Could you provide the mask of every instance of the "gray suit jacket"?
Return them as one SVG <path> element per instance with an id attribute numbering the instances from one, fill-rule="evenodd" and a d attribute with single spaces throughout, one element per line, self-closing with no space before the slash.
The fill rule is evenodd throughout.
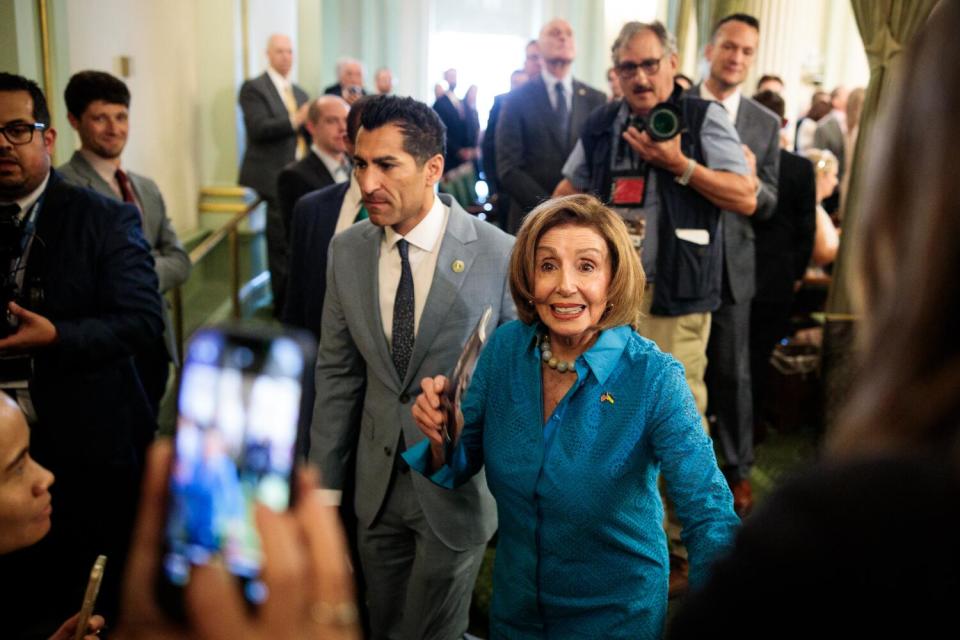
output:
<path id="1" fill-rule="evenodd" d="M 561 132 L 542 77 L 538 75 L 522 86 L 507 95 L 497 125 L 495 136 L 496 165 L 501 189 L 509 195 L 512 208 L 519 208 L 520 217 L 542 201 L 549 198 L 562 178 L 562 167 L 580 136 L 583 123 L 592 111 L 606 103 L 606 95 L 579 81 L 574 80 L 570 124 L 567 139 L 561 139 Z"/>
<path id="2" fill-rule="evenodd" d="M 839 121 L 836 115 L 832 113 L 829 114 L 818 123 L 814 136 L 814 147 L 820 149 L 826 149 L 831 151 L 836 157 L 838 161 L 838 180 L 842 180 L 844 172 L 845 162 L 845 137 Z"/>
<path id="3" fill-rule="evenodd" d="M 247 144 L 238 179 L 240 185 L 251 187 L 267 199 L 276 200 L 278 175 L 284 167 L 295 159 L 297 144 L 297 136 L 301 134 L 292 128 L 288 111 L 281 97 L 266 71 L 256 78 L 244 82 L 239 92 L 239 104 L 242 110 L 247 139 Z M 308 100 L 307 94 L 296 84 L 292 88 L 298 108 Z"/>
<path id="4" fill-rule="evenodd" d="M 335 236 L 331 244 L 321 335 L 316 368 L 316 397 L 311 432 L 310 459 L 320 467 L 324 483 L 335 490 L 343 487 L 343 475 L 351 456 L 356 455 L 356 512 L 361 526 L 372 527 L 386 496 L 402 439 L 410 447 L 424 438 L 412 419 L 411 408 L 423 377 L 451 373 L 464 344 L 486 306 L 490 305 L 499 325 L 516 317 L 508 282 L 508 262 L 514 238 L 468 214 L 449 196 L 441 193 L 440 198 L 451 209 L 433 280 L 424 308 L 405 380 L 399 380 L 382 327 L 378 287 L 378 262 L 383 230 L 366 220 Z M 488 541 L 496 528 L 495 505 L 482 472 L 454 491 L 441 488 L 415 472 L 411 478 L 426 518 L 436 535 L 449 547 L 459 550 Z M 454 261 L 463 261 L 463 271 L 453 269 Z"/>
<path id="5" fill-rule="evenodd" d="M 749 147 L 756 157 L 757 174 L 761 182 L 760 190 L 757 196 L 757 207 L 753 216 L 749 217 L 729 211 L 722 211 L 721 220 L 724 245 L 724 266 L 727 280 L 734 303 L 748 302 L 754 295 L 756 290 L 755 263 L 755 237 L 752 220 L 762 221 L 771 218 L 776 208 L 778 193 L 779 169 L 779 119 L 773 112 L 746 96 L 741 96 L 735 127 L 742 143 Z M 689 90 L 690 95 L 700 98 L 700 84 Z"/>
<path id="6" fill-rule="evenodd" d="M 191 263 L 166 213 L 164 201 L 157 185 L 153 180 L 132 172 L 127 172 L 143 212 L 143 235 L 151 246 L 155 269 L 159 280 L 159 289 L 161 294 L 186 282 L 191 270 Z M 122 200 L 78 150 L 68 162 L 57 169 L 67 181 L 77 186 L 90 189 L 113 200 Z M 179 363 L 169 310 L 165 301 L 163 312 L 165 329 L 164 340 L 171 359 L 175 364 Z"/>

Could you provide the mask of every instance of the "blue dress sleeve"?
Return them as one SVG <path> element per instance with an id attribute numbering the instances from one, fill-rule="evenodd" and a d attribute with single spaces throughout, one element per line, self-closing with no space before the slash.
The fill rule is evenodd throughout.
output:
<path id="1" fill-rule="evenodd" d="M 681 537 L 689 553 L 689 577 L 692 588 L 701 585 L 707 580 L 710 565 L 719 556 L 729 551 L 740 521 L 733 510 L 733 498 L 726 482 L 718 467 L 711 441 L 703 429 L 701 419 L 679 363 L 671 359 L 664 365 L 649 418 L 651 440 L 655 455 L 659 459 L 667 493 L 673 503 L 682 525 Z"/>
<path id="2" fill-rule="evenodd" d="M 451 489 L 455 488 L 467 481 L 484 466 L 483 437 L 484 420 L 487 398 L 488 380 L 496 366 L 494 361 L 497 349 L 496 340 L 498 332 L 494 332 L 479 358 L 469 387 L 460 407 L 464 417 L 464 428 L 451 460 L 430 474 L 431 458 L 429 440 L 425 439 L 410 448 L 401 455 L 410 468 L 425 476 L 437 485 Z"/>

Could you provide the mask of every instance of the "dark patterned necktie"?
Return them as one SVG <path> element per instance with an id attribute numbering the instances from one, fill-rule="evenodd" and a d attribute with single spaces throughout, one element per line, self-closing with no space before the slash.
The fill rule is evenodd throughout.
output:
<path id="1" fill-rule="evenodd" d="M 558 82 L 555 86 L 557 104 L 555 112 L 557 117 L 562 141 L 565 146 L 568 142 L 569 118 L 569 113 L 565 96 L 565 90 L 562 83 Z"/>
<path id="2" fill-rule="evenodd" d="M 410 359 L 413 351 L 415 322 L 414 287 L 412 272 L 409 260 L 409 246 L 406 240 L 402 239 L 397 242 L 397 246 L 401 260 L 401 274 L 396 293 L 393 313 L 392 332 L 392 356 L 394 364 L 401 381 L 405 378 Z"/>

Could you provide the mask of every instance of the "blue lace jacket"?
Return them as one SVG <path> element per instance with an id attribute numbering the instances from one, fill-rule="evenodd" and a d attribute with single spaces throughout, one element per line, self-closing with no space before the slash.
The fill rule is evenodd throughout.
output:
<path id="1" fill-rule="evenodd" d="M 660 638 L 667 607 L 668 555 L 657 478 L 661 474 L 683 525 L 683 537 L 690 556 L 690 580 L 694 587 L 704 581 L 710 562 L 730 547 L 739 521 L 732 508 L 732 497 L 718 468 L 710 439 L 705 435 L 680 363 L 625 326 L 606 330 L 576 362 L 577 380 L 547 421 L 543 420 L 540 354 L 537 338 L 538 327 L 515 321 L 498 328 L 482 354 L 462 408 L 466 426 L 453 460 L 429 476 L 437 484 L 451 488 L 484 468 L 498 508 L 499 530 L 491 610 L 491 630 L 494 637 L 515 638 L 569 637 L 600 638 Z M 424 474 L 431 463 L 426 439 L 403 454 L 411 467 Z"/>

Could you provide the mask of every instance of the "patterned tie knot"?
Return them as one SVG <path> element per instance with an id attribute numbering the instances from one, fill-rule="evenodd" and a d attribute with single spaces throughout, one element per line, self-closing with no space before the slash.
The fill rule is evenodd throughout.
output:
<path id="1" fill-rule="evenodd" d="M 402 262 L 407 262 L 409 259 L 409 243 L 404 239 L 399 239 L 397 243 L 398 252 L 399 252 Z"/>

